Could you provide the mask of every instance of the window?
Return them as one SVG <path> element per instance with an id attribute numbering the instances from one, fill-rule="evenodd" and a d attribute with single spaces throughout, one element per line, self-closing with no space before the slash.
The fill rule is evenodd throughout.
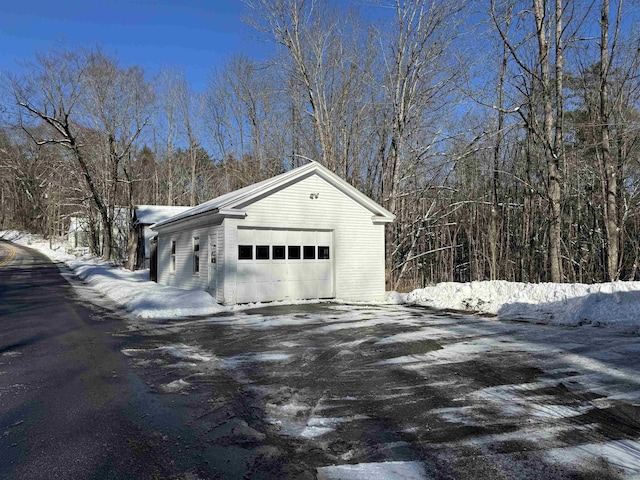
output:
<path id="1" fill-rule="evenodd" d="M 171 244 L 170 263 L 170 271 L 171 273 L 175 273 L 176 269 L 176 242 L 175 240 L 171 240 Z"/>
<path id="2" fill-rule="evenodd" d="M 301 257 L 300 246 L 288 246 L 288 259 L 292 260 L 293 259 L 300 259 Z"/>
<path id="3" fill-rule="evenodd" d="M 269 260 L 269 251 L 270 249 L 268 245 L 260 245 L 256 246 L 256 259 L 259 260 Z"/>
<path id="4" fill-rule="evenodd" d="M 200 268 L 200 241 L 199 237 L 193 237 L 193 273 L 195 274 L 199 274 Z"/>
<path id="5" fill-rule="evenodd" d="M 241 260 L 252 260 L 253 258 L 253 246 L 251 245 L 239 245 L 238 250 L 238 259 Z"/>
<path id="6" fill-rule="evenodd" d="M 272 259 L 276 260 L 280 260 L 285 259 L 285 246 L 273 246 L 272 249 Z"/>
<path id="7" fill-rule="evenodd" d="M 304 259 L 314 259 L 316 258 L 315 253 L 315 246 L 305 246 L 304 245 L 303 250 Z"/>
<path id="8" fill-rule="evenodd" d="M 215 244 L 211 244 L 210 247 L 210 264 L 213 265 L 217 263 L 217 245 Z"/>
<path id="9" fill-rule="evenodd" d="M 329 247 L 327 246 L 318 246 L 318 259 L 328 259 L 330 258 L 329 251 Z"/>

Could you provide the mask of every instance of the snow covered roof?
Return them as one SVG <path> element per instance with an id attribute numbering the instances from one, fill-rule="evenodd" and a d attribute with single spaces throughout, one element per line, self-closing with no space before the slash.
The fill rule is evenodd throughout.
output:
<path id="1" fill-rule="evenodd" d="M 140 224 L 151 225 L 168 219 L 174 216 L 189 210 L 192 207 L 186 206 L 176 206 L 154 205 L 138 205 L 135 210 L 134 217 L 134 224 Z"/>
<path id="2" fill-rule="evenodd" d="M 315 173 L 372 212 L 377 222 L 386 223 L 393 221 L 396 216 L 362 193 L 335 174 L 314 160 L 307 164 L 276 176 L 215 198 L 155 224 L 151 228 L 153 229 L 199 215 L 207 213 L 218 213 L 224 215 L 244 216 L 240 208 L 258 197 L 263 197 L 278 188 Z"/>

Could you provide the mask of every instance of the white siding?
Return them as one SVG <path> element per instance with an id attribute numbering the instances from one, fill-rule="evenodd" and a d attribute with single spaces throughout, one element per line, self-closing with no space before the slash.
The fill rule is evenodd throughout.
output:
<path id="1" fill-rule="evenodd" d="M 223 253 L 224 251 L 224 242 L 223 227 L 221 226 L 210 229 L 210 234 L 215 240 L 216 250 L 216 259 L 217 263 L 216 267 L 217 271 L 216 289 L 215 296 L 217 302 L 221 303 L 225 303 L 224 292 L 224 270 L 227 262 Z M 213 272 L 210 268 L 208 282 L 211 287 L 215 279 L 212 278 Z M 210 254 L 211 245 L 207 245 L 207 252 Z M 210 262 L 209 258 L 206 262 Z"/>
<path id="2" fill-rule="evenodd" d="M 237 225 L 239 221 L 235 219 L 225 219 L 222 224 L 223 228 L 224 250 L 223 287 L 224 303 L 230 305 L 237 303 L 236 298 L 236 280 L 237 258 Z"/>
<path id="3" fill-rule="evenodd" d="M 350 300 L 383 300 L 385 288 L 384 267 L 384 225 L 374 225 L 372 221 L 372 212 L 353 200 L 318 176 L 314 174 L 243 208 L 247 213 L 246 219 L 230 221 L 227 227 L 228 251 L 237 260 L 237 228 L 229 228 L 234 223 L 244 228 L 263 227 L 294 229 L 324 229 L 333 231 L 333 252 L 335 275 L 335 297 Z M 319 194 L 317 199 L 310 198 L 311 193 Z"/>
<path id="4" fill-rule="evenodd" d="M 208 272 L 208 239 L 209 233 L 214 233 L 215 227 L 207 227 L 163 234 L 159 234 L 158 245 L 158 283 L 173 286 L 184 289 L 193 290 L 198 289 L 207 291 L 209 287 Z M 194 273 L 193 262 L 193 239 L 198 235 L 200 239 L 200 254 L 199 258 L 200 270 L 198 274 Z M 170 272 L 171 241 L 176 240 L 176 269 L 174 273 Z"/>
<path id="5" fill-rule="evenodd" d="M 237 281 L 238 227 L 295 230 L 323 230 L 332 235 L 331 259 L 333 267 L 335 296 L 342 299 L 363 301 L 383 299 L 385 290 L 384 265 L 384 225 L 372 223 L 373 212 L 351 198 L 316 174 L 312 174 L 278 190 L 251 204 L 237 208 L 246 212 L 246 218 L 225 218 L 220 225 L 208 224 L 214 218 L 204 216 L 172 227 L 159 235 L 158 254 L 158 283 L 189 289 L 209 290 L 209 235 L 220 230 L 219 241 L 222 248 L 218 260 L 219 275 L 217 299 L 225 304 L 237 304 Z M 200 236 L 201 264 L 200 275 L 193 275 L 192 248 L 193 236 Z M 174 238 L 177 242 L 175 274 L 169 274 L 170 242 Z M 310 198 L 312 193 L 317 194 L 317 198 Z"/>

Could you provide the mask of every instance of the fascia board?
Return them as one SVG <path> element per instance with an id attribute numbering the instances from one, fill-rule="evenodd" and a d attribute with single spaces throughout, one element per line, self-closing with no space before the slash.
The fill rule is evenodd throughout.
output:
<path id="1" fill-rule="evenodd" d="M 395 216 L 392 218 L 375 215 L 371 217 L 373 223 L 376 224 L 386 224 L 391 223 L 395 220 Z"/>
<path id="2" fill-rule="evenodd" d="M 189 226 L 197 225 L 220 221 L 226 218 L 244 218 L 248 215 L 245 211 L 232 209 L 216 209 L 198 213 L 198 214 L 176 220 L 176 221 L 160 225 L 161 224 L 155 224 L 150 226 L 151 229 L 157 232 L 166 232 L 179 230 Z"/>
<path id="3" fill-rule="evenodd" d="M 278 190 L 283 185 L 291 183 L 295 183 L 296 180 L 306 176 L 312 171 L 313 171 L 316 164 L 314 162 L 290 171 L 278 177 L 274 179 L 274 181 L 252 190 L 244 195 L 236 197 L 220 207 L 232 209 L 241 205 L 243 206 L 249 204 L 252 200 L 266 196 L 268 196 L 269 192 Z"/>
<path id="4" fill-rule="evenodd" d="M 152 225 L 150 229 L 157 231 L 171 225 L 179 225 L 192 219 L 200 218 L 204 215 L 220 214 L 226 217 L 237 218 L 245 218 L 247 213 L 240 209 L 256 200 L 264 197 L 284 186 L 295 182 L 315 173 L 346 195 L 369 210 L 374 214 L 373 223 L 390 223 L 397 217 L 393 214 L 332 172 L 315 161 L 308 164 L 275 177 L 273 181 L 267 182 L 240 195 L 231 195 L 227 201 L 217 204 L 217 206 L 190 216 L 180 218 L 174 221 L 168 220 Z"/>
<path id="5" fill-rule="evenodd" d="M 223 210 L 222 208 L 218 210 L 218 214 L 226 218 L 245 218 L 247 215 L 246 211 L 229 208 L 224 208 Z"/>
<path id="6" fill-rule="evenodd" d="M 362 205 L 375 214 L 376 222 L 393 222 L 396 216 L 362 193 L 345 181 L 315 161 L 300 168 L 291 171 L 291 175 L 284 175 L 280 177 L 275 181 L 258 189 L 253 190 L 245 195 L 232 199 L 225 207 L 233 208 L 240 205 L 244 206 L 248 204 L 253 200 L 268 196 L 269 192 L 274 191 L 286 184 L 296 183 L 295 181 L 305 178 L 311 174 L 315 173 L 346 195 Z"/>
<path id="7" fill-rule="evenodd" d="M 361 192 L 347 182 L 323 167 L 323 170 L 318 169 L 318 174 L 327 181 L 348 196 L 368 209 L 378 217 L 386 218 L 390 223 L 395 219 L 395 215 L 393 214 Z"/>

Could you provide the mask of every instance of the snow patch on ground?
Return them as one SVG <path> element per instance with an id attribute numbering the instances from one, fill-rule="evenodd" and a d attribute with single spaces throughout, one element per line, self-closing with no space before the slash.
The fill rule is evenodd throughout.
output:
<path id="1" fill-rule="evenodd" d="M 337 426 L 343 423 L 351 422 L 357 420 L 362 420 L 370 418 L 365 415 L 356 415 L 348 417 L 310 417 L 305 427 L 300 434 L 301 437 L 310 438 L 315 438 L 331 432 L 335 430 Z"/>
<path id="2" fill-rule="evenodd" d="M 533 397 L 526 393 L 542 386 L 539 382 L 515 385 L 503 385 L 481 389 L 471 394 L 470 398 L 476 401 L 476 404 L 485 406 L 490 405 L 496 408 L 499 413 L 506 417 L 528 417 L 535 422 L 551 419 L 558 419 L 576 417 L 594 408 L 590 402 L 575 406 L 562 405 L 546 402 L 553 401 L 553 396 L 548 399 L 543 396 Z M 550 383 L 544 386 L 556 386 Z"/>
<path id="3" fill-rule="evenodd" d="M 191 384 L 182 379 L 178 379 L 162 386 L 161 388 L 164 392 L 169 393 L 180 393 L 185 391 Z"/>
<path id="4" fill-rule="evenodd" d="M 317 476 L 318 480 L 366 480 L 375 479 L 398 480 L 421 480 L 427 478 L 426 472 L 422 464 L 418 462 L 413 462 L 391 461 L 393 462 L 369 463 L 363 463 L 351 465 L 343 465 L 320 467 L 317 470 Z"/>
<path id="5" fill-rule="evenodd" d="M 459 361 L 466 361 L 473 357 L 489 352 L 492 352 L 501 347 L 490 340 L 484 339 L 476 342 L 463 342 L 446 345 L 441 349 L 422 354 L 409 355 L 400 357 L 396 357 L 386 360 L 378 361 L 376 365 L 392 365 L 415 364 L 407 368 L 418 369 L 422 367 L 452 363 L 456 358 Z"/>
<path id="6" fill-rule="evenodd" d="M 232 369 L 236 368 L 241 365 L 248 363 L 259 362 L 285 362 L 291 359 L 292 355 L 280 352 L 264 352 L 262 353 L 250 353 L 227 358 L 223 360 L 224 367 Z"/>
<path id="7" fill-rule="evenodd" d="M 606 443 L 584 444 L 579 446 L 554 449 L 546 452 L 545 457 L 550 461 L 564 466 L 568 464 L 578 467 L 589 463 L 594 462 L 594 458 L 604 458 L 608 463 L 621 469 L 627 478 L 640 478 L 640 442 L 633 440 L 617 440 Z"/>
<path id="8" fill-rule="evenodd" d="M 614 282 L 588 285 L 584 284 L 563 284 L 545 283 L 537 284 L 500 281 L 479 281 L 467 283 L 446 282 L 413 291 L 405 296 L 401 294 L 390 294 L 386 297 L 390 303 L 406 303 L 426 306 L 437 309 L 465 310 L 496 315 L 501 319 L 513 319 L 576 326 L 586 325 L 599 326 L 613 326 L 630 333 L 640 333 L 640 317 L 637 313 L 640 309 L 640 282 Z"/>
<path id="9" fill-rule="evenodd" d="M 348 329 L 362 329 L 376 326 L 390 322 L 389 316 L 385 315 L 384 317 L 365 320 L 344 322 L 344 317 L 342 322 L 324 326 L 317 329 L 317 333 L 326 333 Z M 407 320 L 403 323 L 406 325 L 411 325 L 415 323 Z"/>
<path id="10" fill-rule="evenodd" d="M 183 344 L 172 345 L 163 346 L 156 348 L 161 352 L 166 353 L 176 358 L 184 360 L 199 362 L 208 362 L 218 358 L 214 355 L 204 351 L 195 346 Z"/>
<path id="11" fill-rule="evenodd" d="M 455 331 L 453 328 L 441 328 L 437 326 L 430 326 L 418 331 L 406 332 L 386 337 L 376 342 L 377 345 L 388 345 L 398 343 L 409 343 L 424 340 L 442 340 L 451 338 L 455 339 L 459 339 L 467 337 L 472 337 L 477 335 L 477 333 L 471 332 L 464 333 Z"/>

